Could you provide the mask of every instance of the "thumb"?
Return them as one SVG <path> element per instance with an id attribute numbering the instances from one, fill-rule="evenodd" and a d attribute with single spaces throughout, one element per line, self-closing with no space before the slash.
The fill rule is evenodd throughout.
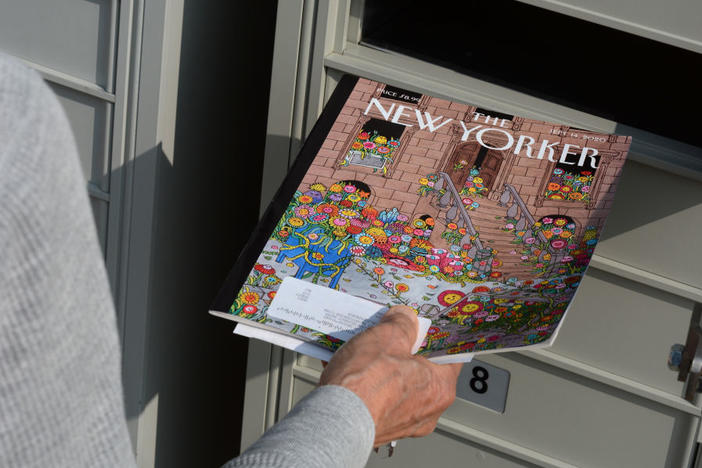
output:
<path id="1" fill-rule="evenodd" d="M 376 327 L 380 333 L 386 331 L 392 335 L 392 342 L 387 343 L 388 346 L 396 346 L 411 352 L 412 347 L 416 341 L 419 328 L 419 323 L 416 315 L 413 309 L 407 306 L 401 305 L 390 308 Z"/>

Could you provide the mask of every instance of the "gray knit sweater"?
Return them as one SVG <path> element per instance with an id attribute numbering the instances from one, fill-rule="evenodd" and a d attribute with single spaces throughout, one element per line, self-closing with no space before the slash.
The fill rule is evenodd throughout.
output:
<path id="1" fill-rule="evenodd" d="M 125 420 L 120 372 L 120 355 L 115 314 L 73 138 L 59 102 L 37 74 L 0 53 L 0 467 L 130 467 L 135 465 Z M 281 422 L 238 459 L 230 461 L 227 466 L 294 467 L 359 467 L 365 465 L 374 437 L 374 422 L 362 401 L 353 393 L 340 387 L 321 387 L 308 396 Z"/>

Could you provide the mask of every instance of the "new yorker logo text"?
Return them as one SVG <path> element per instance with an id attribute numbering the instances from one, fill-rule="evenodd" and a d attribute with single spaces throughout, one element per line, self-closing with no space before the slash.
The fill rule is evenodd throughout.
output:
<path id="1" fill-rule="evenodd" d="M 470 138 L 474 138 L 479 144 L 487 148 L 497 150 L 509 150 L 513 148 L 516 155 L 523 154 L 530 158 L 541 159 L 546 158 L 550 161 L 569 165 L 586 166 L 596 169 L 598 150 L 594 148 L 572 144 L 564 144 L 560 147 L 560 141 L 550 141 L 546 139 L 537 142 L 534 138 L 527 135 L 515 135 L 511 132 L 502 128 L 508 124 L 510 120 L 493 117 L 475 112 L 470 123 L 457 121 L 462 130 L 461 141 L 466 141 Z M 410 127 L 415 125 L 399 121 L 403 119 L 416 120 L 416 125 L 422 130 L 433 132 L 455 120 L 441 116 L 434 117 L 429 113 L 409 106 L 392 103 L 387 108 L 376 98 L 372 98 L 364 112 L 366 116 L 374 107 L 385 119 L 394 123 Z M 487 140 L 491 137 L 505 142 L 500 146 L 496 146 Z"/>

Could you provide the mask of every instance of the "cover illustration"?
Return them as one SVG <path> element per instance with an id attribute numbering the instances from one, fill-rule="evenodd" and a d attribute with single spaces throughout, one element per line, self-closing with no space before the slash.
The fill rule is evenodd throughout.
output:
<path id="1" fill-rule="evenodd" d="M 631 138 L 592 132 L 559 124 L 533 120 L 421 94 L 362 78 L 346 77 L 313 132 L 305 147 L 308 158 L 299 157 L 289 193 L 278 192 L 277 208 L 268 210 L 268 228 L 258 232 L 260 239 L 240 283 L 225 285 L 226 309 L 220 305 L 218 314 L 240 321 L 255 322 L 335 351 L 343 342 L 327 335 L 298 325 L 268 318 L 265 312 L 283 278 L 291 276 L 383 304 L 406 304 L 433 323 L 418 354 L 429 357 L 504 350 L 549 343 L 556 333 L 591 258 L 612 203 Z"/>

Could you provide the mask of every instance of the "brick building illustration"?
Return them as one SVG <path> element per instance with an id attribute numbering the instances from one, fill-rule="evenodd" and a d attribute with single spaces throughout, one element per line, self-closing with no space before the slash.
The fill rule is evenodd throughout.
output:
<path id="1" fill-rule="evenodd" d="M 527 231 L 542 219 L 564 217 L 575 225 L 573 237 L 582 238 L 588 227 L 599 232 L 613 203 L 616 182 L 622 170 L 631 137 L 600 134 L 557 124 L 508 115 L 434 97 L 421 95 L 367 80 L 360 80 L 303 181 L 303 186 L 318 183 L 330 185 L 340 181 L 360 181 L 372 187 L 369 203 L 379 209 L 397 209 L 414 219 L 440 210 L 430 240 L 433 245 L 446 248 L 449 244 L 440 234 L 452 220 L 461 227 L 470 225 L 479 235 L 481 248 L 490 247 L 496 251 L 504 274 L 521 276 L 532 271 L 514 251 L 514 236 L 495 226 L 495 217 L 513 217 L 515 228 Z M 597 149 L 596 168 L 591 167 L 592 160 L 586 158 L 584 167 L 562 164 L 545 156 L 541 159 L 515 153 L 515 144 L 506 150 L 492 149 L 480 144 L 474 136 L 462 142 L 464 129 L 459 125 L 461 121 L 469 125 L 479 125 L 533 138 L 534 142 L 546 140 L 559 143 L 551 147 L 556 160 L 565 145 L 586 146 Z M 363 131 L 371 134 L 374 126 L 380 135 L 390 135 L 401 143 L 382 173 L 380 161 L 348 156 L 357 135 Z M 480 210 L 468 211 L 462 202 L 464 198 L 460 193 L 472 168 L 477 168 L 487 195 L 479 200 Z M 581 184 L 580 191 L 546 193 L 562 178 L 556 173 L 576 167 L 586 173 L 587 185 Z M 432 116 L 453 120 L 433 130 L 419 128 L 414 109 Z M 482 140 L 488 147 L 503 148 L 507 142 L 504 133 L 486 131 Z M 431 174 L 438 175 L 433 196 L 421 196 L 422 180 Z M 408 107 L 397 120 L 393 119 L 400 104 Z M 368 106 L 372 98 L 377 99 L 381 106 Z M 572 198 L 560 198 L 568 193 L 578 196 Z M 568 155 L 574 161 L 578 161 L 578 154 Z"/>

